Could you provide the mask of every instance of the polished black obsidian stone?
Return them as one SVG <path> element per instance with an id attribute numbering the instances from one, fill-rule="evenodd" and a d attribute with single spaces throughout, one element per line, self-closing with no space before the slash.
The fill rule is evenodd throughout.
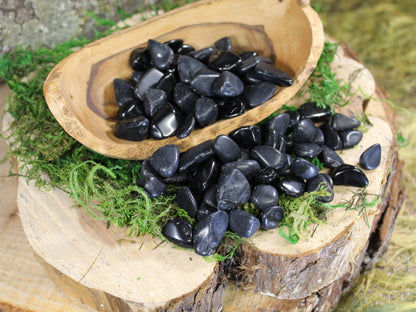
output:
<path id="1" fill-rule="evenodd" d="M 292 137 L 295 143 L 296 142 L 312 142 L 314 139 L 316 135 L 317 129 L 313 122 L 309 119 L 305 118 L 306 119 L 301 119 L 293 128 Z"/>
<path id="2" fill-rule="evenodd" d="M 203 68 L 207 68 L 207 66 L 201 62 L 189 56 L 185 55 L 182 55 L 178 57 L 177 64 L 178 74 L 181 82 L 188 83 L 190 83 L 197 72 L 199 70 Z"/>
<path id="3" fill-rule="evenodd" d="M 195 127 L 196 123 L 196 121 L 194 115 L 191 113 L 189 113 L 183 118 L 175 134 L 177 138 L 182 139 L 190 135 Z"/>
<path id="4" fill-rule="evenodd" d="M 241 209 L 233 209 L 229 215 L 229 221 L 230 229 L 241 237 L 245 238 L 249 238 L 257 232 L 261 225 L 259 220 L 251 214 Z"/>
<path id="5" fill-rule="evenodd" d="M 328 203 L 332 201 L 334 197 L 334 191 L 333 193 L 332 183 L 333 183 L 332 179 L 329 175 L 325 174 L 320 174 L 310 179 L 306 182 L 306 191 L 309 192 L 320 191 L 324 191 L 328 193 L 328 194 L 320 196 L 315 196 L 316 199 L 321 202 Z"/>
<path id="6" fill-rule="evenodd" d="M 332 178 L 335 185 L 340 185 L 360 187 L 366 187 L 369 183 L 368 179 L 364 173 L 357 167 L 352 165 L 344 164 L 337 168 L 333 174 Z"/>
<path id="7" fill-rule="evenodd" d="M 217 207 L 217 200 L 216 196 L 218 188 L 218 186 L 217 184 L 213 184 L 208 188 L 203 197 L 203 202 L 212 207 Z"/>
<path id="8" fill-rule="evenodd" d="M 215 155 L 214 142 L 213 140 L 208 140 L 193 147 L 187 151 L 183 153 L 180 157 L 178 171 L 182 172 L 186 170 L 194 168 L 206 160 L 207 160 Z"/>
<path id="9" fill-rule="evenodd" d="M 135 100 L 134 87 L 133 85 L 132 85 L 128 82 L 122 79 L 117 78 L 113 80 L 113 86 L 116 102 L 118 106 L 118 107 L 122 107 L 125 103 Z"/>
<path id="10" fill-rule="evenodd" d="M 191 52 L 189 55 L 190 56 L 194 58 L 203 63 L 207 63 L 209 58 L 211 55 L 215 50 L 215 48 L 211 47 L 207 47 L 205 48 Z"/>
<path id="11" fill-rule="evenodd" d="M 324 135 L 325 139 L 325 144 L 329 147 L 334 150 L 340 150 L 342 147 L 342 143 L 341 139 L 338 134 L 329 124 L 325 123 L 320 127 Z"/>
<path id="12" fill-rule="evenodd" d="M 143 99 L 143 103 L 144 111 L 145 115 L 149 118 L 151 118 L 155 115 L 157 111 L 163 107 L 167 102 L 167 95 L 164 90 L 151 88 L 144 92 Z"/>
<path id="13" fill-rule="evenodd" d="M 199 97 L 188 84 L 182 83 L 180 82 L 175 85 L 173 92 L 173 100 L 176 105 L 180 108 L 182 112 L 191 113 L 195 112 L 195 104 L 197 100 Z"/>
<path id="14" fill-rule="evenodd" d="M 198 203 L 194 195 L 191 190 L 188 186 L 184 186 L 178 190 L 176 194 L 176 201 L 179 207 L 187 212 L 190 217 L 195 218 L 197 214 L 198 208 Z"/>
<path id="15" fill-rule="evenodd" d="M 144 73 L 135 87 L 135 94 L 138 99 L 143 100 L 143 96 L 146 90 L 150 89 L 148 88 L 153 88 L 160 80 L 163 76 L 164 75 L 162 71 L 158 70 L 156 67 L 152 67 Z"/>
<path id="16" fill-rule="evenodd" d="M 178 145 L 173 144 L 169 144 L 161 147 L 154 152 L 150 158 L 150 163 L 159 175 L 165 178 L 173 176 L 176 172 L 179 162 L 179 156 L 180 154 Z"/>
<path id="17" fill-rule="evenodd" d="M 276 170 L 281 169 L 284 165 L 286 161 L 286 156 L 278 150 L 270 146 L 266 145 L 261 145 L 253 148 L 250 153 L 251 157 L 259 162 L 260 165 L 264 168 L 270 167 Z"/>
<path id="18" fill-rule="evenodd" d="M 311 162 L 302 158 L 297 157 L 299 158 L 295 158 L 292 164 L 291 169 L 293 173 L 303 179 L 307 180 L 319 174 L 319 170 L 317 166 Z"/>
<path id="19" fill-rule="evenodd" d="M 278 182 L 276 186 L 279 191 L 289 196 L 294 197 L 298 197 L 302 195 L 305 191 L 306 187 L 304 180 L 301 178 L 296 176 L 292 176 L 283 179 Z"/>
<path id="20" fill-rule="evenodd" d="M 370 170 L 377 168 L 380 164 L 381 160 L 381 147 L 379 143 L 376 143 L 365 150 L 361 155 L 359 161 L 360 165 L 363 169 Z"/>
<path id="21" fill-rule="evenodd" d="M 154 88 L 162 90 L 167 94 L 168 101 L 172 100 L 173 91 L 175 86 L 177 82 L 177 80 L 174 73 L 168 72 L 166 72 L 159 81 Z"/>
<path id="22" fill-rule="evenodd" d="M 356 119 L 339 113 L 336 113 L 332 116 L 330 125 L 337 131 L 347 130 L 351 130 L 357 128 L 361 125 L 360 121 Z"/>
<path id="23" fill-rule="evenodd" d="M 284 112 L 290 116 L 289 126 L 287 126 L 291 129 L 300 121 L 301 117 L 298 111 L 292 110 L 288 110 Z"/>
<path id="24" fill-rule="evenodd" d="M 169 137 L 175 135 L 176 130 L 178 129 L 181 118 L 180 114 L 176 108 L 172 104 L 167 103 L 167 104 L 157 111 L 151 122 L 151 130 L 150 130 L 152 138 L 157 139 L 161 139 Z"/>
<path id="25" fill-rule="evenodd" d="M 158 178 L 154 176 L 149 176 L 149 177 L 142 180 L 139 180 L 135 183 L 140 187 L 142 187 L 150 198 L 154 198 L 160 196 L 164 193 L 166 189 L 166 185 Z"/>
<path id="26" fill-rule="evenodd" d="M 193 246 L 192 230 L 192 225 L 188 221 L 176 217 L 168 220 L 162 227 L 162 234 L 170 241 L 182 247 L 187 248 L 192 248 Z"/>
<path id="27" fill-rule="evenodd" d="M 320 155 L 320 158 L 326 168 L 336 168 L 343 164 L 344 163 L 342 159 L 334 150 L 329 147 L 325 145 L 321 145 L 321 149 L 322 151 Z"/>
<path id="28" fill-rule="evenodd" d="M 243 100 L 239 97 L 232 97 L 234 98 L 230 98 L 225 101 L 224 105 L 219 106 L 219 118 L 223 119 L 232 118 L 241 115 L 245 112 L 245 104 Z"/>
<path id="29" fill-rule="evenodd" d="M 194 77 L 191 82 L 191 86 L 195 89 L 196 92 L 204 96 L 214 96 L 215 94 L 214 90 L 213 89 L 213 85 L 214 81 L 221 75 L 218 72 L 210 69 L 204 68 L 205 69 L 201 69 L 196 72 Z"/>
<path id="30" fill-rule="evenodd" d="M 238 54 L 243 62 L 248 59 L 248 58 L 253 57 L 258 55 L 256 51 L 245 51 L 243 52 L 242 52 Z"/>
<path id="31" fill-rule="evenodd" d="M 266 168 L 264 168 L 260 169 L 257 173 L 252 179 L 252 181 L 254 185 L 265 184 L 270 184 L 274 182 L 278 179 L 279 176 L 278 171 L 270 167 Z"/>
<path id="32" fill-rule="evenodd" d="M 251 159 L 246 159 L 244 160 L 239 160 L 234 162 L 230 162 L 223 165 L 222 167 L 222 171 L 230 171 L 233 169 L 238 169 L 245 176 L 248 181 L 251 181 L 254 176 L 260 171 L 261 167 L 259 163 L 255 160 Z"/>
<path id="33" fill-rule="evenodd" d="M 239 95 L 243 92 L 244 88 L 244 84 L 239 78 L 239 77 L 229 71 L 223 71 L 218 78 L 215 79 L 212 84 L 212 90 L 214 94 L 220 97 L 235 97 Z"/>
<path id="34" fill-rule="evenodd" d="M 143 75 L 146 72 L 144 71 L 133 71 L 131 74 L 131 80 L 134 86 L 135 85 L 137 84 L 137 83 Z M 134 87 L 133 88 L 134 90 Z"/>
<path id="35" fill-rule="evenodd" d="M 241 76 L 242 75 L 253 69 L 253 71 L 255 67 L 258 63 L 262 62 L 271 64 L 271 60 L 267 58 L 260 56 L 254 55 L 256 56 L 253 56 L 244 60 L 238 69 L 238 72 Z"/>
<path id="36" fill-rule="evenodd" d="M 181 39 L 171 39 L 171 40 L 164 42 L 164 44 L 171 48 L 174 53 L 177 53 L 178 49 L 183 45 L 184 41 Z"/>
<path id="37" fill-rule="evenodd" d="M 218 182 L 217 201 L 219 209 L 230 210 L 244 204 L 249 200 L 250 196 L 250 185 L 248 181 L 242 173 L 236 169 L 231 170 L 222 171 Z"/>
<path id="38" fill-rule="evenodd" d="M 255 72 L 258 78 L 262 80 L 271 82 L 279 86 L 284 87 L 288 87 L 292 85 L 293 81 L 293 79 L 285 72 L 279 69 L 268 63 L 264 62 L 259 62 L 255 67 Z"/>
<path id="39" fill-rule="evenodd" d="M 298 111 L 302 117 L 311 119 L 316 122 L 318 121 L 322 121 L 328 119 L 331 115 L 331 107 L 327 106 L 321 107 L 323 106 L 319 106 L 316 102 L 308 102 L 306 103 L 305 103 L 299 107 Z"/>
<path id="40" fill-rule="evenodd" d="M 319 128 L 318 127 L 316 133 L 315 137 L 312 142 L 317 144 L 321 145 L 325 144 L 325 138 L 323 133 L 321 129 Z"/>
<path id="41" fill-rule="evenodd" d="M 274 206 L 266 208 L 262 211 L 260 217 L 261 225 L 262 229 L 266 230 L 270 230 L 276 228 L 284 218 L 284 210 L 282 207 L 278 206 Z"/>
<path id="42" fill-rule="evenodd" d="M 188 175 L 188 179 L 191 189 L 195 194 L 200 195 L 204 194 L 210 186 L 216 183 L 220 174 L 221 168 L 219 161 L 215 158 L 211 158 L 200 164 L 197 168 L 192 170 Z"/>
<path id="43" fill-rule="evenodd" d="M 213 46 L 217 49 L 219 50 L 228 51 L 232 51 L 232 43 L 230 37 L 226 36 L 216 41 Z"/>
<path id="44" fill-rule="evenodd" d="M 255 125 L 251 126 L 244 126 L 237 129 L 231 132 L 229 135 L 239 146 L 248 149 L 250 149 L 261 144 L 262 142 L 262 133 L 261 128 Z"/>
<path id="45" fill-rule="evenodd" d="M 155 40 L 151 39 L 149 39 L 147 45 L 147 50 L 150 56 L 150 57 L 152 64 L 162 71 L 166 70 L 172 64 L 174 57 L 174 52 L 169 46 Z"/>
<path id="46" fill-rule="evenodd" d="M 242 97 L 248 107 L 252 108 L 260 105 L 264 103 L 269 100 L 273 96 L 276 89 L 275 84 L 266 81 L 256 84 L 246 85 L 242 94 Z"/>
<path id="47" fill-rule="evenodd" d="M 318 144 L 312 143 L 295 143 L 294 148 L 294 149 L 296 156 L 304 158 L 313 158 L 317 156 L 321 153 L 321 148 Z"/>
<path id="48" fill-rule="evenodd" d="M 225 135 L 218 135 L 214 141 L 214 148 L 218 157 L 225 163 L 230 162 L 236 161 L 240 158 L 241 154 L 240 148 L 236 142 L 229 137 Z"/>
<path id="49" fill-rule="evenodd" d="M 200 221 L 213 213 L 218 211 L 219 210 L 215 207 L 213 207 L 204 202 L 202 202 L 202 203 L 198 208 L 197 217 L 195 218 L 199 221 Z"/>
<path id="50" fill-rule="evenodd" d="M 131 119 L 143 115 L 143 109 L 141 104 L 137 100 L 131 99 L 123 104 L 119 109 L 117 113 L 117 119 Z"/>
<path id="51" fill-rule="evenodd" d="M 211 68 L 218 71 L 232 71 L 236 69 L 240 66 L 241 62 L 241 60 L 239 56 L 233 52 L 217 50 L 217 51 L 213 52 L 210 57 L 208 63 Z"/>
<path id="52" fill-rule="evenodd" d="M 216 103 L 213 99 L 206 97 L 200 97 L 200 98 L 196 100 L 194 110 L 195 118 L 200 126 L 202 127 L 206 127 L 213 123 L 217 120 L 218 114 L 218 107 Z"/>
<path id="53" fill-rule="evenodd" d="M 342 148 L 344 149 L 348 149 L 353 147 L 356 145 L 361 141 L 362 137 L 362 132 L 358 130 L 345 130 L 343 131 L 339 131 L 338 134 L 342 142 Z"/>
<path id="54" fill-rule="evenodd" d="M 195 48 L 192 46 L 188 44 L 183 44 L 182 46 L 178 48 L 177 53 L 177 54 L 184 55 L 188 55 L 194 51 L 195 51 Z"/>
<path id="55" fill-rule="evenodd" d="M 115 128 L 115 136 L 118 138 L 133 141 L 139 141 L 143 140 L 147 138 L 149 134 L 150 124 L 149 120 L 144 116 L 140 116 L 129 119 L 122 119 L 117 121 Z"/>
<path id="56" fill-rule="evenodd" d="M 151 66 L 150 56 L 148 52 L 146 47 L 141 47 L 134 49 L 130 54 L 129 60 L 129 64 L 134 70 L 141 71 L 147 71 L 152 65 Z"/>
<path id="57" fill-rule="evenodd" d="M 279 197 L 276 188 L 270 185 L 261 184 L 254 187 L 251 193 L 250 200 L 251 203 L 255 205 L 255 207 L 261 210 L 277 205 L 278 205 L 278 199 Z"/>

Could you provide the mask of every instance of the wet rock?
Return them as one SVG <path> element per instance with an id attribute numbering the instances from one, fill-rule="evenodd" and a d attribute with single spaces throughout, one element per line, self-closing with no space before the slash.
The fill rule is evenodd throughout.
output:
<path id="1" fill-rule="evenodd" d="M 188 176 L 189 185 L 191 186 L 191 190 L 197 195 L 201 195 L 205 193 L 209 187 L 216 183 L 220 174 L 221 168 L 220 164 L 215 158 L 211 158 L 202 163 L 199 167 L 190 172 Z"/>
<path id="2" fill-rule="evenodd" d="M 343 164 L 344 163 L 342 159 L 334 150 L 329 147 L 325 145 L 322 145 L 321 148 L 322 151 L 320 157 L 324 165 L 324 167 L 331 168 L 336 168 Z"/>
<path id="3" fill-rule="evenodd" d="M 169 137 L 175 134 L 180 122 L 181 118 L 179 113 L 175 107 L 168 103 L 160 109 L 159 109 L 152 120 L 151 125 L 151 134 L 152 138 L 157 139 L 161 139 Z"/>
<path id="4" fill-rule="evenodd" d="M 212 84 L 212 90 L 215 95 L 222 97 L 235 97 L 239 95 L 243 92 L 244 88 L 244 84 L 237 76 L 229 71 L 223 71 L 218 78 L 216 78 Z"/>
<path id="5" fill-rule="evenodd" d="M 254 187 L 251 193 L 250 200 L 251 203 L 257 208 L 261 210 L 263 210 L 270 207 L 278 205 L 278 199 L 279 197 L 276 188 L 270 185 L 261 184 Z"/>
<path id="6" fill-rule="evenodd" d="M 230 212 L 229 219 L 230 229 L 241 237 L 246 238 L 250 237 L 256 233 L 260 227 L 260 221 L 255 217 L 249 213 L 243 210 L 239 209 L 235 209 Z"/>
<path id="7" fill-rule="evenodd" d="M 310 179 L 319 174 L 319 170 L 317 166 L 314 164 L 302 158 L 295 158 L 292 164 L 291 168 L 293 172 L 293 173 L 301 178 L 306 180 Z"/>
<path id="8" fill-rule="evenodd" d="M 177 83 L 174 88 L 173 93 L 173 100 L 174 102 L 183 112 L 190 113 L 194 112 L 195 108 L 195 104 L 197 100 L 199 97 L 192 89 L 188 84 L 182 83 Z"/>
<path id="9" fill-rule="evenodd" d="M 306 187 L 305 182 L 299 177 L 295 176 L 291 176 L 283 179 L 276 185 L 278 190 L 289 196 L 294 197 L 298 197 L 302 195 L 305 191 Z"/>
<path id="10" fill-rule="evenodd" d="M 300 106 L 298 110 L 298 111 L 302 117 L 311 119 L 315 122 L 322 121 L 328 119 L 331 115 L 331 109 L 328 105 L 324 107 L 318 106 L 316 102 L 307 102 Z"/>
<path id="11" fill-rule="evenodd" d="M 185 220 L 178 218 L 172 218 L 165 223 L 162 227 L 162 234 L 170 241 L 182 247 L 187 248 L 193 248 L 192 228 L 191 224 Z"/>
<path id="12" fill-rule="evenodd" d="M 272 83 L 265 81 L 257 84 L 249 85 L 245 86 L 243 93 L 241 95 L 247 106 L 252 108 L 261 105 L 267 101 L 273 96 L 276 89 L 276 86 Z"/>
<path id="13" fill-rule="evenodd" d="M 359 161 L 360 165 L 363 169 L 370 170 L 377 168 L 380 164 L 381 160 L 381 148 L 380 144 L 376 143 L 365 150 L 361 155 Z"/>
<path id="14" fill-rule="evenodd" d="M 191 86 L 200 94 L 204 96 L 214 96 L 215 94 L 213 88 L 213 84 L 220 75 L 219 73 L 215 71 L 210 69 L 204 68 L 205 69 L 201 69 L 196 72 L 194 77 L 191 82 Z"/>
<path id="15" fill-rule="evenodd" d="M 276 170 L 281 169 L 284 165 L 286 161 L 286 156 L 276 149 L 270 146 L 264 145 L 260 145 L 262 146 L 257 146 L 252 149 L 250 153 L 251 157 L 259 162 L 260 165 L 264 168 L 270 167 Z"/>
<path id="16" fill-rule="evenodd" d="M 178 167 L 179 161 L 179 156 L 180 154 L 178 146 L 173 144 L 169 144 L 161 147 L 154 152 L 150 158 L 150 163 L 157 173 L 161 176 L 165 178 L 170 177 L 174 175 Z"/>
<path id="17" fill-rule="evenodd" d="M 150 127 L 150 123 L 148 119 L 144 116 L 140 116 L 130 119 L 124 119 L 117 121 L 115 128 L 115 136 L 118 138 L 133 141 L 140 141 L 146 139 L 148 136 Z"/>
<path id="18" fill-rule="evenodd" d="M 362 132 L 358 130 L 347 130 L 343 131 L 337 132 L 342 142 L 342 148 L 344 149 L 348 149 L 353 147 L 359 143 L 361 141 L 362 137 Z"/>
<path id="19" fill-rule="evenodd" d="M 313 122 L 309 119 L 305 118 L 306 119 L 302 119 L 294 126 L 293 131 L 292 137 L 295 143 L 296 142 L 312 142 L 314 139 L 316 135 L 317 131 L 317 129 Z"/>
<path id="20" fill-rule="evenodd" d="M 235 97 L 233 98 L 227 99 L 223 106 L 219 106 L 219 117 L 222 119 L 233 118 L 237 116 L 242 115 L 245 111 L 245 104 L 243 100 L 239 97 Z"/>
<path id="21" fill-rule="evenodd" d="M 150 56 L 151 61 L 159 70 L 163 71 L 167 69 L 172 64 L 174 57 L 174 52 L 169 46 L 155 40 L 151 39 L 149 39 L 147 45 L 147 49 Z"/>
<path id="22" fill-rule="evenodd" d="M 218 157 L 225 163 L 230 162 L 237 161 L 240 157 L 241 155 L 240 148 L 236 142 L 229 137 L 225 135 L 218 135 L 214 141 L 214 148 Z"/>
<path id="23" fill-rule="evenodd" d="M 260 171 L 261 167 L 259 163 L 255 160 L 251 159 L 247 159 L 245 160 L 241 160 L 227 163 L 222 166 L 222 171 L 233 171 L 231 170 L 236 169 L 238 170 L 245 176 L 248 181 L 251 181 L 254 176 Z"/>
<path id="24" fill-rule="evenodd" d="M 237 129 L 231 132 L 229 135 L 239 146 L 248 149 L 250 149 L 261 144 L 262 142 L 262 132 L 259 126 L 254 125 L 252 126 L 244 126 Z"/>
<path id="25" fill-rule="evenodd" d="M 232 45 L 230 37 L 226 36 L 216 41 L 213 46 L 217 49 L 219 50 L 228 51 L 232 51 Z"/>
<path id="26" fill-rule="evenodd" d="M 224 51 L 218 50 L 211 54 L 211 55 L 208 62 L 209 66 L 210 67 L 215 70 L 220 71 L 231 71 L 236 69 L 240 66 L 241 62 L 241 61 L 240 57 L 232 52 L 228 51 Z"/>
<path id="27" fill-rule="evenodd" d="M 266 230 L 270 230 L 276 228 L 284 218 L 284 211 L 282 207 L 276 205 L 276 206 L 269 207 L 265 209 L 261 212 L 261 217 L 260 217 L 262 229 Z"/>
<path id="28" fill-rule="evenodd" d="M 288 87 L 292 85 L 293 81 L 293 80 L 288 74 L 281 70 L 268 63 L 264 62 L 260 62 L 255 66 L 255 70 L 257 77 L 262 80 L 271 82 L 279 86 L 284 87 Z"/>
<path id="29" fill-rule="evenodd" d="M 324 123 L 320 128 L 322 131 L 324 135 L 325 139 L 325 144 L 329 147 L 334 150 L 340 150 L 342 147 L 342 142 L 337 132 L 328 124 Z"/>
<path id="30" fill-rule="evenodd" d="M 298 157 L 307 158 L 313 158 L 317 156 L 321 153 L 321 148 L 318 144 L 312 143 L 295 143 L 294 148 L 295 153 Z"/>
<path id="31" fill-rule="evenodd" d="M 132 99 L 132 100 L 125 102 L 122 107 L 120 107 L 117 113 L 117 119 L 131 119 L 143 115 L 143 112 L 141 104 L 136 100 Z"/>
<path id="32" fill-rule="evenodd" d="M 133 85 L 126 81 L 118 78 L 117 78 L 113 80 L 113 86 L 116 102 L 118 106 L 118 107 L 122 107 L 125 103 L 135 100 L 134 87 Z"/>
<path id="33" fill-rule="evenodd" d="M 184 186 L 177 191 L 176 196 L 176 201 L 179 207 L 187 212 L 190 217 L 194 218 L 197 216 L 198 208 L 198 204 L 196 199 L 194 195 L 188 186 Z"/>
<path id="34" fill-rule="evenodd" d="M 193 77 L 198 70 L 205 68 L 207 68 L 206 65 L 199 61 L 189 56 L 184 55 L 180 55 L 177 61 L 178 74 L 181 82 L 188 83 L 192 81 Z"/>
<path id="35" fill-rule="evenodd" d="M 239 170 L 235 169 L 234 170 L 222 172 L 218 181 L 217 201 L 219 209 L 230 210 L 239 206 L 245 203 L 249 200 L 250 196 L 250 185 L 248 181 L 242 173 Z"/>
<path id="36" fill-rule="evenodd" d="M 364 173 L 357 167 L 353 166 L 354 165 L 343 164 L 336 169 L 332 177 L 334 185 L 340 185 L 360 187 L 366 187 L 369 183 L 368 179 Z"/>
<path id="37" fill-rule="evenodd" d="M 200 97 L 195 103 L 195 117 L 197 121 L 201 127 L 206 127 L 213 123 L 217 120 L 218 114 L 218 108 L 216 103 L 213 99 L 205 97 Z"/>
<path id="38" fill-rule="evenodd" d="M 356 119 L 339 113 L 336 113 L 332 116 L 330 125 L 337 131 L 350 130 L 357 128 L 361 125 L 360 121 Z"/>
<path id="39" fill-rule="evenodd" d="M 187 114 L 183 119 L 175 133 L 177 138 L 180 139 L 182 139 L 190 135 L 195 127 L 196 121 L 194 116 L 192 115 L 194 114 Z"/>
<path id="40" fill-rule="evenodd" d="M 306 182 L 306 191 L 309 192 L 320 191 L 324 191 L 328 192 L 328 195 L 322 196 L 315 196 L 315 198 L 319 201 L 324 203 L 328 203 L 332 201 L 334 197 L 334 193 L 332 187 L 332 179 L 329 175 L 325 174 L 320 174 L 310 179 Z"/>
<path id="41" fill-rule="evenodd" d="M 146 47 L 140 47 L 135 49 L 130 53 L 129 62 L 130 67 L 137 71 L 146 71 L 151 67 L 150 56 L 148 52 Z"/>
<path id="42" fill-rule="evenodd" d="M 202 256 L 208 256 L 213 253 L 215 249 L 221 241 L 224 236 L 228 226 L 229 220 L 228 214 L 226 212 L 219 210 L 207 216 L 201 220 L 197 222 L 193 230 L 193 245 L 195 253 Z"/>
<path id="43" fill-rule="evenodd" d="M 147 90 L 146 90 L 143 97 L 143 105 L 145 114 L 148 118 L 152 118 L 156 113 L 156 112 L 164 106 L 167 102 L 167 94 L 163 90 L 151 88 Z"/>
<path id="44" fill-rule="evenodd" d="M 187 151 L 183 153 L 180 157 L 178 171 L 182 172 L 186 170 L 194 168 L 203 162 L 207 160 L 215 155 L 214 142 L 213 140 L 208 140 L 193 147 Z"/>
<path id="45" fill-rule="evenodd" d="M 145 91 L 149 89 L 154 87 L 164 75 L 161 71 L 154 67 L 151 68 L 145 72 L 139 81 L 136 85 L 134 90 L 135 94 L 138 99 L 143 100 L 143 98 Z"/>

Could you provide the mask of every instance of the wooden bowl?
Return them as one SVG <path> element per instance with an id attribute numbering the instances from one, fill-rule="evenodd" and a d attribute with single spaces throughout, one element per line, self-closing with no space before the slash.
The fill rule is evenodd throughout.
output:
<path id="1" fill-rule="evenodd" d="M 301 4 L 294 0 L 202 0 L 154 18 L 94 42 L 74 53 L 59 63 L 50 73 L 44 84 L 44 94 L 50 110 L 67 133 L 92 150 L 110 157 L 128 159 L 144 159 L 164 144 L 177 144 L 182 152 L 208 139 L 212 139 L 221 134 L 228 134 L 233 130 L 241 126 L 254 124 L 264 119 L 288 101 L 300 88 L 315 68 L 324 44 L 324 35 L 321 21 L 313 9 L 306 3 Z M 115 102 L 112 85 L 115 78 L 129 79 L 132 70 L 129 66 L 128 61 L 131 51 L 141 45 L 146 45 L 148 38 L 163 41 L 176 38 L 180 38 L 197 48 L 201 48 L 212 45 L 215 41 L 224 36 L 231 37 L 233 46 L 243 50 L 255 50 L 261 55 L 271 58 L 274 65 L 290 74 L 294 80 L 293 86 L 286 88 L 279 88 L 274 97 L 265 103 L 235 118 L 218 121 L 207 127 L 193 131 L 189 137 L 180 140 L 175 137 L 160 140 L 148 139 L 138 142 L 127 141 L 115 137 L 114 132 L 116 112 L 118 108 Z"/>

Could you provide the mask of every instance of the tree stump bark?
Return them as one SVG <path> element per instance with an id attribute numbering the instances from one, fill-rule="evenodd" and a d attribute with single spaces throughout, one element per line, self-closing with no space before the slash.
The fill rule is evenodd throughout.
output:
<path id="1" fill-rule="evenodd" d="M 382 147 L 382 163 L 376 170 L 366 171 L 370 183 L 367 189 L 369 194 L 379 194 L 381 199 L 377 207 L 367 208 L 368 222 L 359 212 L 337 208 L 330 213 L 326 222 L 314 228 L 312 237 L 292 246 L 278 234 L 278 230 L 258 233 L 248 240 L 249 244 L 239 246 L 233 258 L 220 263 L 209 263 L 192 252 L 178 249 L 149 237 L 125 237 L 125 229 L 107 228 L 106 224 L 92 219 L 74 204 L 67 193 L 55 188 L 48 191 L 41 191 L 23 178 L 19 178 L 18 195 L 19 212 L 25 232 L 35 253 L 56 285 L 71 296 L 99 311 L 233 311 L 330 311 L 337 303 L 341 295 L 351 287 L 362 270 L 369 269 L 386 248 L 405 194 L 404 189 L 399 186 L 403 164 L 398 158 L 396 136 L 396 121 L 389 105 L 379 100 L 354 99 L 356 107 L 369 114 L 373 125 L 364 136 L 357 149 L 343 151 L 341 156 L 346 163 L 356 165 L 362 151 L 374 143 L 380 143 Z M 334 204 L 350 199 L 356 189 L 336 186 Z M 350 55 L 346 53 L 340 58 L 338 72 L 353 68 L 349 60 L 344 64 L 342 60 Z M 377 89 L 376 98 L 386 99 L 381 90 Z M 223 293 L 227 277 L 229 281 L 223 298 Z M 370 79 L 368 91 L 374 82 Z M 353 114 L 355 109 L 346 113 Z"/>

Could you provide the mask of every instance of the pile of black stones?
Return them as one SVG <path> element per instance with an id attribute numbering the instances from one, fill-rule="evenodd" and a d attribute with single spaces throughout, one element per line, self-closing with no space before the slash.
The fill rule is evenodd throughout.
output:
<path id="1" fill-rule="evenodd" d="M 287 87 L 293 84 L 292 78 L 286 73 L 272 65 L 270 59 L 260 56 L 254 51 L 246 51 L 239 53 L 233 50 L 230 37 L 223 37 L 209 47 L 197 50 L 180 39 L 174 39 L 163 43 L 149 39 L 146 47 L 139 47 L 131 52 L 129 61 L 130 67 L 134 70 L 129 81 L 117 78 L 112 81 L 118 110 L 114 136 L 123 139 L 133 141 L 140 141 L 148 138 L 161 139 L 176 135 L 180 139 L 187 137 L 196 127 L 202 128 L 210 125 L 219 119 L 227 119 L 241 115 L 248 109 L 258 106 L 269 100 L 275 94 L 276 86 Z"/>
<path id="2" fill-rule="evenodd" d="M 336 151 L 352 148 L 362 140 L 362 132 L 356 129 L 360 126 L 360 121 L 339 113 L 332 114 L 330 108 L 321 108 L 313 102 L 304 103 L 297 111 L 288 110 L 270 119 L 261 125 L 244 126 L 226 135 L 219 135 L 213 140 L 208 140 L 181 154 L 177 145 L 172 144 L 161 147 L 142 163 L 141 172 L 142 178 L 136 184 L 144 188 L 150 197 L 162 196 L 168 183 L 179 185 L 176 197 L 177 204 L 196 220 L 195 226 L 183 218 L 175 217 L 166 222 L 162 229 L 163 235 L 170 241 L 186 248 L 193 248 L 196 253 L 203 256 L 209 256 L 221 241 L 228 229 L 245 238 L 250 238 L 258 229 L 267 230 L 276 228 L 284 217 L 284 209 L 278 205 L 279 194 L 297 198 L 306 192 L 322 190 L 328 191 L 325 196 L 315 197 L 320 201 L 326 203 L 331 202 L 334 196 L 333 185 L 342 185 L 360 187 L 366 187 L 369 182 L 364 172 L 357 166 L 345 164 Z M 381 162 L 381 148 L 379 144 L 374 144 L 361 154 L 359 161 L 360 167 L 367 170 L 375 169 Z M 321 161 L 326 168 L 330 168 L 330 174 L 320 173 L 318 168 L 311 160 L 315 157 Z M 259 211 L 259 215 L 255 216 L 241 208 L 245 203 L 251 203 Z"/>

